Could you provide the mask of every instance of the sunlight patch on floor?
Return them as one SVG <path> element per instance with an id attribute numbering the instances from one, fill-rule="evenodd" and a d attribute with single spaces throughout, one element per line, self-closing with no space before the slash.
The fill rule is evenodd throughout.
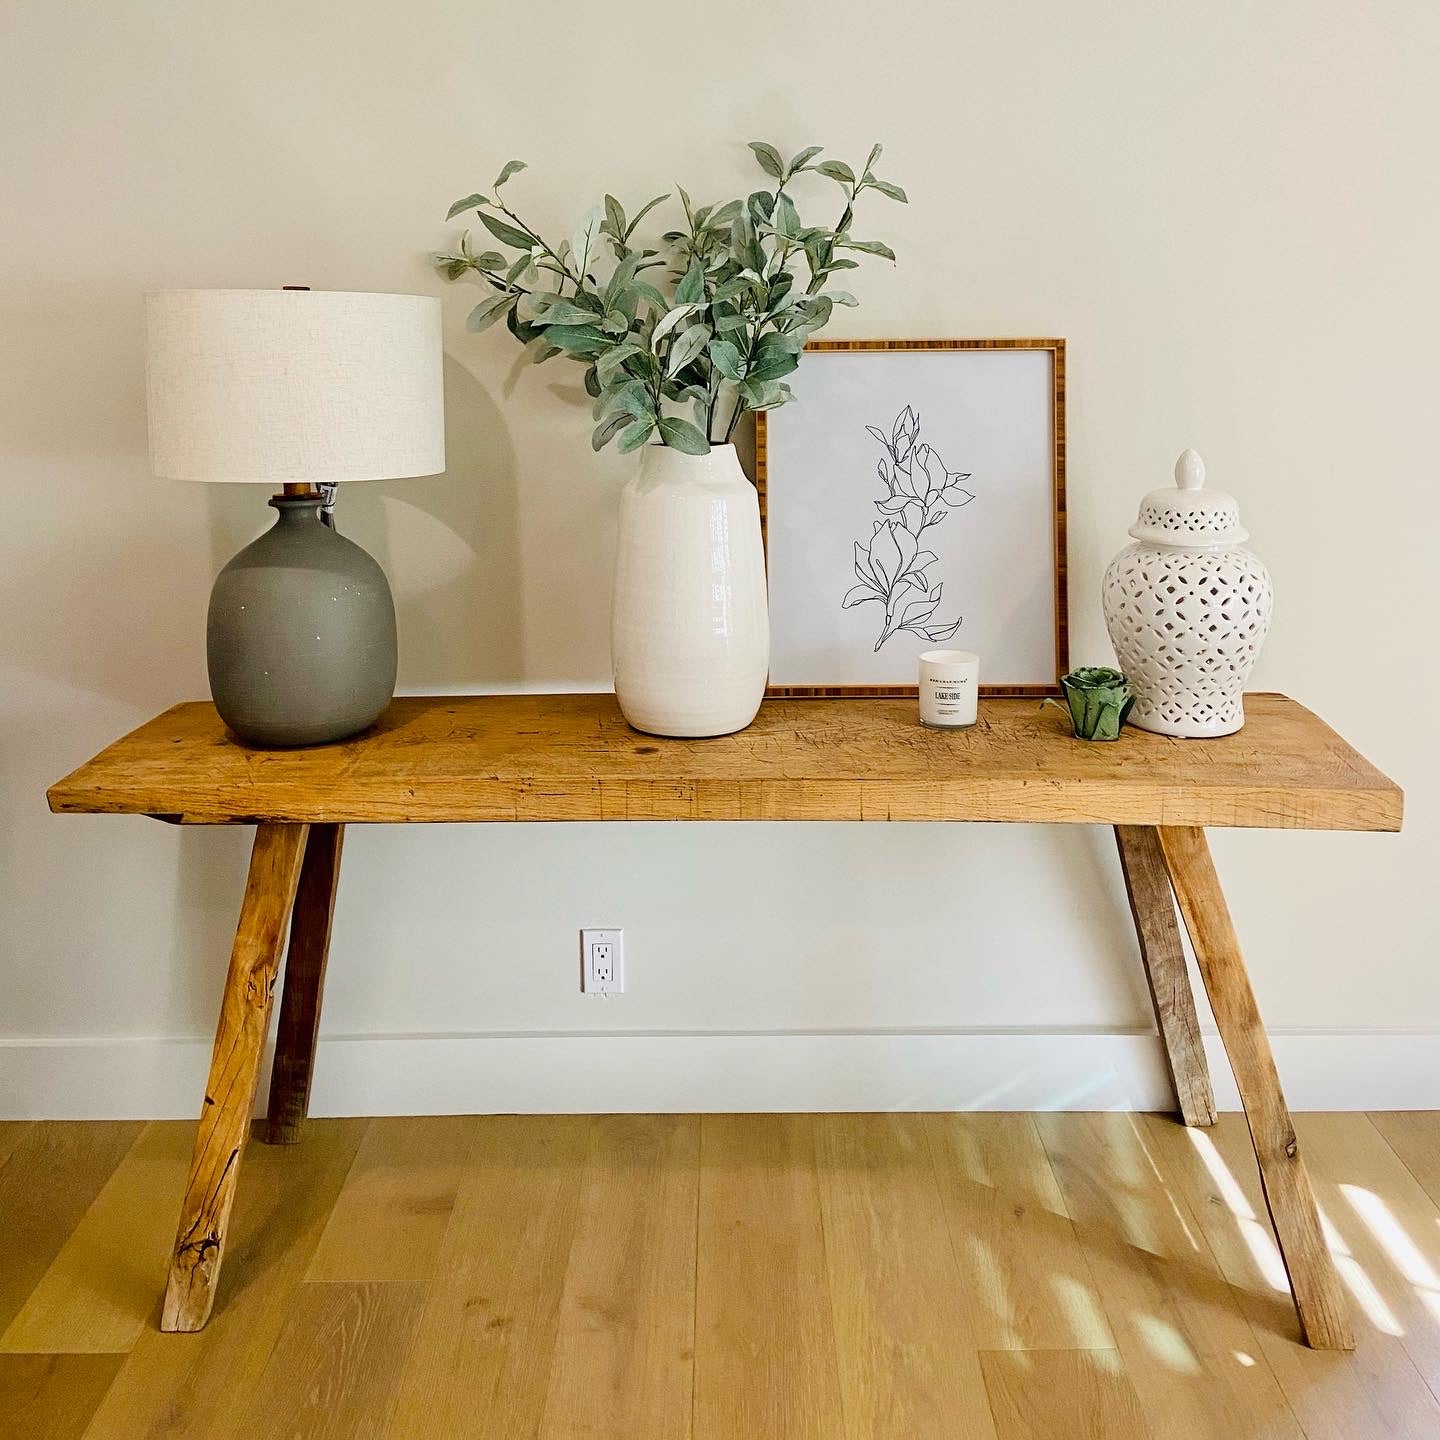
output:
<path id="1" fill-rule="evenodd" d="M 1339 1274 L 1359 1306 L 1374 1326 L 1383 1333 L 1398 1337 L 1403 1336 L 1404 1330 L 1381 1296 L 1366 1272 L 1352 1254 L 1322 1207 L 1316 1206 L 1325 1241 Z"/>
<path id="2" fill-rule="evenodd" d="M 1258 1220 L 1243 1191 L 1209 1136 L 1199 1129 L 1191 1127 L 1186 1132 L 1225 1202 L 1235 1217 L 1241 1235 L 1266 1282 L 1277 1291 L 1289 1294 L 1290 1288 L 1287 1272 L 1270 1229 Z"/>
<path id="3" fill-rule="evenodd" d="M 1352 1208 L 1435 1318 L 1440 1320 L 1440 1276 L 1381 1197 L 1369 1190 L 1352 1184 L 1341 1184 L 1339 1188 Z"/>
<path id="4" fill-rule="evenodd" d="M 1107 1335 L 1110 1328 L 1106 1319 L 1101 1313 L 1094 1296 L 1088 1287 L 1068 1275 L 1053 1275 L 1051 1281 L 1062 1309 L 1069 1319 L 1074 1335 Z"/>
<path id="5" fill-rule="evenodd" d="M 1164 1365 L 1179 1373 L 1199 1376 L 1203 1371 L 1189 1343 L 1173 1323 L 1148 1314 L 1136 1316 L 1136 1325 L 1149 1349 Z"/>

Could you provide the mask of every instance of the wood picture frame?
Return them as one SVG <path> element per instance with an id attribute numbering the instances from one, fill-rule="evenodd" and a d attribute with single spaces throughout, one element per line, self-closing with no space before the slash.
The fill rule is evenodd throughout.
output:
<path id="1" fill-rule="evenodd" d="M 1049 490 L 1051 501 L 1049 552 L 1053 563 L 1053 678 L 1023 683 L 985 682 L 985 657 L 982 652 L 982 696 L 1039 697 L 1059 695 L 1058 678 L 1069 670 L 1067 596 L 1065 381 L 1066 350 L 1063 338 L 1029 339 L 891 339 L 811 341 L 806 347 L 805 355 L 832 354 L 1009 351 L 1042 351 L 1050 354 L 1050 393 Z M 835 696 L 908 697 L 917 693 L 914 683 L 857 684 L 781 683 L 767 685 L 768 696 L 800 698 Z M 754 477 L 758 493 L 768 567 L 770 563 L 773 462 L 769 415 L 756 413 Z M 963 647 L 965 637 L 957 637 L 953 643 Z M 883 439 L 875 428 L 867 426 L 871 434 Z"/>

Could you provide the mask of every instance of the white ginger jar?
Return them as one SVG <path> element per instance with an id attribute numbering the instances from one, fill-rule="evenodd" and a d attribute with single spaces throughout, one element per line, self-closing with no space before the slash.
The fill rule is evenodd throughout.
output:
<path id="1" fill-rule="evenodd" d="M 1250 537 L 1240 524 L 1237 501 L 1225 492 L 1204 489 L 1205 467 L 1198 453 L 1188 448 L 1175 464 L 1175 484 L 1146 494 L 1129 534 L 1136 540 L 1111 561 L 1103 580 L 1103 611 L 1110 639 L 1135 696 L 1128 723 L 1155 733 L 1190 739 L 1232 734 L 1244 726 L 1243 690 L 1271 624 L 1274 591 L 1267 568 L 1243 543 Z"/>

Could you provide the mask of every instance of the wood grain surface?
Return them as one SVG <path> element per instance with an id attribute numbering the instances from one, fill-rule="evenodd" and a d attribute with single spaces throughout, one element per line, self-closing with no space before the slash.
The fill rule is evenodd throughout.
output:
<path id="1" fill-rule="evenodd" d="M 1162 1046 L 1182 1119 L 1187 1125 L 1212 1126 L 1216 1118 L 1214 1096 L 1169 881 L 1157 832 L 1153 827 L 1117 826 L 1115 831 L 1125 885 Z"/>
<path id="2" fill-rule="evenodd" d="M 173 1252 L 163 1308 L 162 1329 L 190 1331 L 204 1325 L 213 1304 L 243 1145 L 249 1130 L 263 1048 L 269 1025 L 275 980 L 305 848 L 308 826 L 263 824 L 257 828 L 238 926 L 231 956 L 194 1151 Z"/>
<path id="3" fill-rule="evenodd" d="M 1235 735 L 1198 743 L 1127 729 L 1114 744 L 1077 742 L 1063 713 L 1036 700 L 985 700 L 977 726 L 958 733 L 921 729 L 913 700 L 768 700 L 748 730 L 709 740 L 668 740 L 639 734 L 625 723 L 611 694 L 579 695 L 399 698 L 370 732 L 342 744 L 284 751 L 253 750 L 230 737 L 208 701 L 177 705 L 110 747 L 48 791 L 56 812 L 136 813 L 195 823 L 310 823 L 629 820 L 954 820 L 1368 830 L 1398 830 L 1403 806 L 1400 790 L 1308 710 L 1279 694 L 1247 697 L 1247 726 Z"/>
<path id="4" fill-rule="evenodd" d="M 1413 1440 L 1440 1435 L 1440 1205 L 1418 1177 L 1440 1150 L 1440 1115 L 1298 1115 L 1328 1246 L 1355 1301 L 1356 1352 L 1317 1351 L 1303 1345 L 1241 1116 L 1228 1114 L 1205 1130 L 1142 1114 L 961 1115 L 457 1117 L 451 1141 L 426 1120 L 315 1120 L 302 1146 L 256 1146 L 241 1175 L 223 1305 L 201 1333 L 161 1334 L 153 1287 L 133 1278 L 160 1265 L 162 1243 L 152 1232 L 141 1256 L 116 1243 L 136 1207 L 169 1215 L 183 1182 L 173 1156 L 156 1165 L 158 1124 L 115 1153 L 126 1127 L 35 1122 L 0 1166 L 0 1243 L 15 1228 L 42 1240 L 28 1213 L 69 1217 L 19 1308 L 49 1317 L 35 1342 L 95 1337 L 93 1296 L 124 1297 L 129 1353 L 0 1353 L 0 1436 L 17 1440 L 457 1440 L 693 1440 L 697 1437 L 1021 1440 Z M 413 1206 L 432 1262 L 338 1279 L 369 1250 L 409 1244 Z M 90 1288 L 69 1283 L 80 1251 L 91 1253 Z"/>
<path id="5" fill-rule="evenodd" d="M 309 831 L 293 908 L 271 1076 L 265 1141 L 272 1144 L 296 1144 L 302 1137 L 308 1111 L 325 976 L 343 846 L 343 825 L 314 825 Z"/>
<path id="6" fill-rule="evenodd" d="M 1192 827 L 1162 827 L 1159 833 L 1162 851 L 1246 1113 L 1265 1196 L 1303 1331 L 1311 1345 L 1320 1349 L 1352 1349 L 1355 1343 L 1343 1289 L 1325 1242 L 1295 1128 L 1287 1108 L 1236 935 L 1203 831 Z"/>

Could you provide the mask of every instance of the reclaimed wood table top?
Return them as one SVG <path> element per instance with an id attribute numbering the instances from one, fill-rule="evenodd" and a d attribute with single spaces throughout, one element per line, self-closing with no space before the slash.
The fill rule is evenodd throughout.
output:
<path id="1" fill-rule="evenodd" d="M 828 698 L 766 701 L 749 729 L 704 741 L 655 738 L 630 729 L 611 694 L 397 697 L 376 727 L 345 743 L 298 750 L 260 750 L 234 740 L 208 701 L 178 704 L 116 742 L 47 791 L 55 812 L 145 814 L 175 822 L 201 824 L 644 820 L 987 821 L 1396 831 L 1402 822 L 1402 792 L 1315 715 L 1281 694 L 1253 694 L 1246 699 L 1247 725 L 1234 736 L 1182 741 L 1127 728 L 1116 743 L 1075 741 L 1064 712 L 1034 700 L 983 700 L 975 728 L 946 732 L 920 728 L 914 700 Z"/>

